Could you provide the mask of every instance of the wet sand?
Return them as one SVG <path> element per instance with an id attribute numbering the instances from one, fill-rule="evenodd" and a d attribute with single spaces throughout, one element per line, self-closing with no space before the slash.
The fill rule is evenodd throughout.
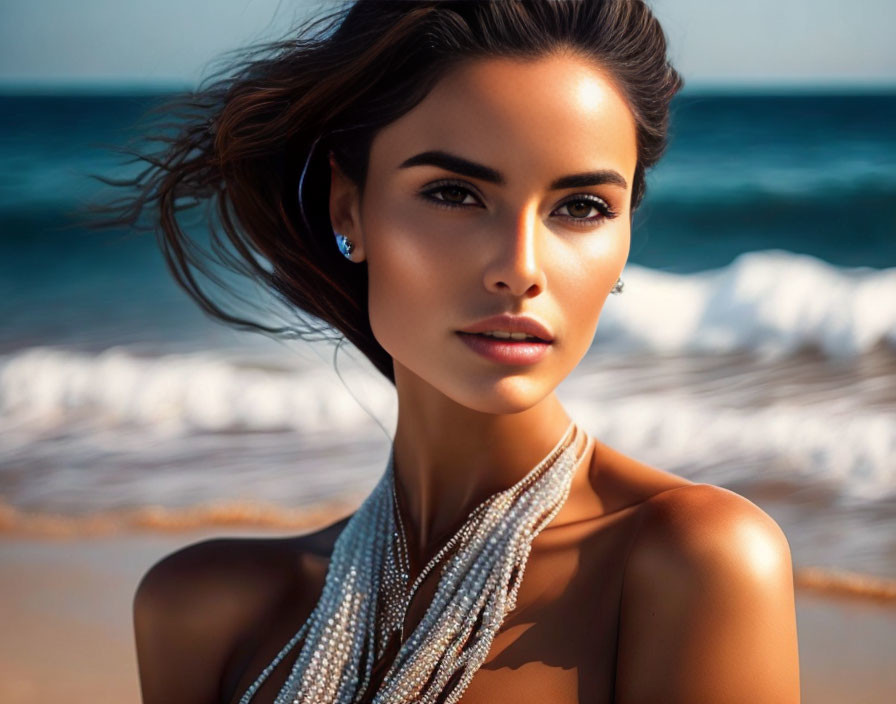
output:
<path id="1" fill-rule="evenodd" d="M 131 600 L 140 577 L 157 560 L 181 546 L 212 536 L 262 534 L 261 530 L 226 530 L 218 527 L 213 530 L 170 533 L 137 533 L 63 538 L 0 536 L 0 700 L 6 704 L 25 704 L 55 700 L 75 704 L 103 702 L 138 703 L 140 699 L 131 625 Z M 817 578 L 797 579 L 797 614 L 800 644 L 802 696 L 803 704 L 880 703 L 891 701 L 896 688 L 896 600 L 886 594 L 852 593 L 833 587 L 823 591 Z"/>

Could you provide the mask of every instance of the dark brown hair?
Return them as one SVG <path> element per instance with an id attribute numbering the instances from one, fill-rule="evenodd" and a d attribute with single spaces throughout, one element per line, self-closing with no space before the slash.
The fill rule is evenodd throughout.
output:
<path id="1" fill-rule="evenodd" d="M 665 148 L 670 103 L 683 81 L 667 60 L 665 34 L 644 0 L 356 0 L 305 22 L 284 39 L 239 51 L 232 65 L 206 79 L 197 90 L 170 101 L 162 109 L 172 120 L 148 140 L 162 146 L 129 152 L 146 167 L 134 177 L 114 182 L 128 189 L 128 195 L 107 203 L 105 224 L 155 230 L 169 268 L 180 286 L 212 317 L 235 326 L 277 336 L 350 341 L 393 383 L 393 360 L 374 338 L 367 317 L 367 265 L 349 262 L 338 252 L 329 218 L 330 150 L 345 174 L 363 190 L 371 141 L 378 131 L 417 105 L 452 66 L 463 60 L 487 57 L 534 58 L 563 49 L 591 60 L 609 72 L 623 92 L 636 121 L 638 157 L 630 207 L 634 212 L 645 194 L 645 171 L 657 162 Z M 213 262 L 258 284 L 296 314 L 300 323 L 276 327 L 227 311 L 199 286 L 197 272 L 226 289 L 229 285 L 211 271 Z M 211 238 L 211 251 L 202 248 L 195 236 L 196 228 L 183 226 L 185 212 L 203 205 L 204 232 Z"/>

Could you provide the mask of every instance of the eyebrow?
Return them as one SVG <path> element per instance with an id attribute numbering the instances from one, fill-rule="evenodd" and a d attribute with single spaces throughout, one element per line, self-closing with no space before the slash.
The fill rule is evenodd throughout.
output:
<path id="1" fill-rule="evenodd" d="M 506 179 L 501 172 L 487 166 L 441 150 L 430 150 L 418 154 L 407 159 L 400 164 L 399 169 L 422 165 L 430 165 L 473 178 L 500 185 L 506 185 Z M 611 168 L 567 175 L 554 180 L 548 188 L 556 190 L 611 184 L 626 189 L 628 183 L 621 174 Z"/>

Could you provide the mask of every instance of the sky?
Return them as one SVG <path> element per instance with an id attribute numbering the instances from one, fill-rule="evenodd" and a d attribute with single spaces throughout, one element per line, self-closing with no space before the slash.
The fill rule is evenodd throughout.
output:
<path id="1" fill-rule="evenodd" d="M 194 86 L 220 53 L 283 34 L 299 18 L 314 8 L 333 3 L 309 0 L 0 0 L 0 85 L 80 86 Z M 892 40 L 896 19 L 896 2 L 889 0 L 648 0 L 663 24 L 670 41 L 670 56 L 690 87 L 722 85 L 745 86 L 791 85 L 795 84 L 853 86 L 885 84 L 896 87 L 896 41 Z"/>

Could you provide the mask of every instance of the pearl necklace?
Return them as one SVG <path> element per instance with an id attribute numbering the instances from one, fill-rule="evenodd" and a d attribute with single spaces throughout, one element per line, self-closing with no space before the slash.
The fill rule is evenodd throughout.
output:
<path id="1" fill-rule="evenodd" d="M 573 421 L 552 451 L 516 484 L 487 498 L 471 512 L 467 520 L 421 571 L 411 586 L 407 542 L 395 487 L 394 445 L 384 474 L 336 539 L 320 600 L 304 624 L 246 691 L 239 704 L 248 704 L 262 683 L 300 640 L 305 640 L 291 671 L 274 704 L 352 704 L 359 701 L 369 687 L 374 666 L 398 631 L 400 648 L 370 700 L 373 704 L 456 703 L 485 659 L 495 635 L 508 612 L 513 611 L 533 539 L 553 520 L 568 496 L 573 473 L 594 442 L 588 435 L 582 453 L 577 457 L 574 439 L 580 431 Z M 444 562 L 433 600 L 408 639 L 404 640 L 404 620 L 412 598 L 428 574 L 439 564 Z"/>

